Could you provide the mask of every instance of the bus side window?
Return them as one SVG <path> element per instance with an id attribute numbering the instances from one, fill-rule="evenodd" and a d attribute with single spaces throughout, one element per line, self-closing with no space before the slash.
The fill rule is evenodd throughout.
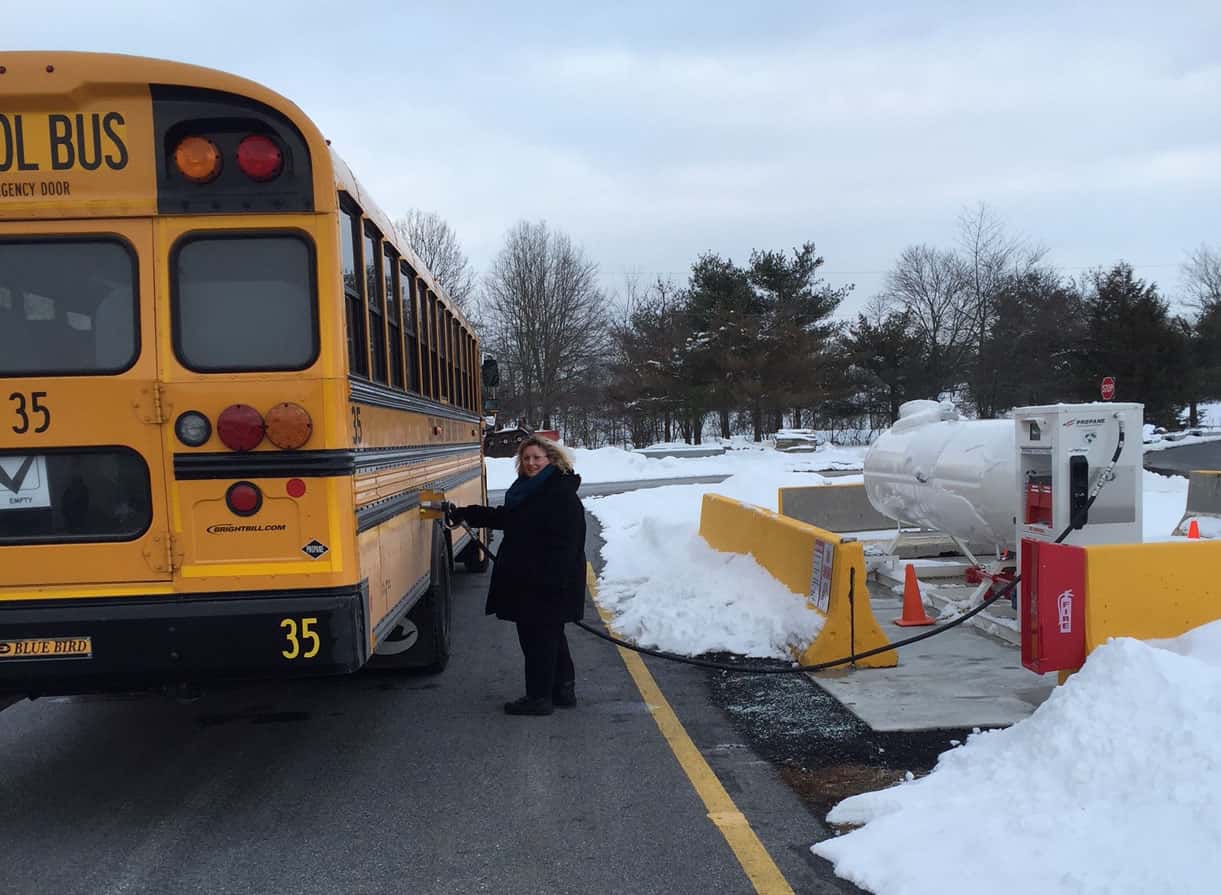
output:
<path id="1" fill-rule="evenodd" d="M 456 405 L 460 404 L 459 389 L 457 375 L 457 362 L 456 321 L 451 312 L 447 310 L 444 314 L 445 326 L 445 335 L 447 359 L 447 371 L 449 379 L 449 397 L 451 402 Z"/>
<path id="2" fill-rule="evenodd" d="M 448 322 L 449 316 L 443 305 L 438 302 L 437 318 L 438 322 L 438 348 L 437 352 L 441 384 L 438 396 L 440 400 L 448 402 L 452 400 L 452 382 L 448 343 L 449 329 Z"/>
<path id="3" fill-rule="evenodd" d="M 472 341 L 469 334 L 463 333 L 463 340 L 464 349 L 463 354 L 463 368 L 465 407 L 470 410 L 475 410 L 473 398 L 471 369 L 472 371 Z"/>
<path id="4" fill-rule="evenodd" d="M 404 384 L 403 361 L 402 310 L 398 285 L 398 256 L 387 242 L 384 251 L 385 255 L 383 264 L 388 334 L 390 383 L 394 388 L 402 390 Z"/>
<path id="5" fill-rule="evenodd" d="M 385 320 L 380 269 L 381 258 L 378 246 L 380 235 L 373 227 L 367 225 L 365 231 L 364 250 L 366 292 L 368 307 L 370 354 L 372 365 L 372 378 L 381 383 L 388 383 L 387 368 Z"/>
<path id="6" fill-rule="evenodd" d="M 358 246 L 357 223 L 359 215 L 355 216 L 345 207 L 340 208 L 340 235 L 347 343 L 350 372 L 362 376 L 368 376 L 368 361 L 365 319 L 360 278 L 357 271 Z"/>
<path id="7" fill-rule="evenodd" d="M 400 290 L 403 313 L 403 323 L 405 342 L 405 358 L 407 374 L 406 386 L 409 391 L 420 392 L 419 367 L 419 348 L 416 300 L 416 277 L 414 271 L 404 262 L 400 268 Z"/>
<path id="8" fill-rule="evenodd" d="M 433 381 L 433 399 L 441 400 L 445 392 L 440 351 L 440 319 L 438 311 L 439 302 L 435 293 L 430 290 L 428 294 L 428 313 L 430 333 L 430 351 Z"/>

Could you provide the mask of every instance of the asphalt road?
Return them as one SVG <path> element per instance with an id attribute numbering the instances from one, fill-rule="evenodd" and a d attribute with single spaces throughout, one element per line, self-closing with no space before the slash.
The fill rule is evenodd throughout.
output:
<path id="1" fill-rule="evenodd" d="M 1164 474 L 1187 475 L 1194 470 L 1214 470 L 1221 469 L 1221 440 L 1174 447 L 1145 453 L 1144 465 L 1147 469 Z"/>
<path id="2" fill-rule="evenodd" d="M 188 705 L 157 698 L 69 698 L 19 702 L 0 713 L 0 888 L 9 893 L 499 893 L 750 893 L 753 887 L 668 746 L 616 649 L 579 629 L 569 634 L 578 671 L 579 707 L 544 718 L 507 717 L 500 704 L 521 694 L 520 655 L 512 627 L 481 614 L 487 576 L 456 574 L 455 648 L 449 670 L 438 676 L 370 675 L 212 691 Z M 724 691 L 719 674 L 649 659 L 649 666 L 689 735 L 796 893 L 856 892 L 807 848 L 827 833 L 802 789 L 801 760 L 770 754 L 749 693 Z M 784 688 L 810 696 L 818 687 L 791 679 L 766 691 L 779 718 L 799 709 Z M 794 748 L 803 753 L 818 746 L 807 739 Z"/>

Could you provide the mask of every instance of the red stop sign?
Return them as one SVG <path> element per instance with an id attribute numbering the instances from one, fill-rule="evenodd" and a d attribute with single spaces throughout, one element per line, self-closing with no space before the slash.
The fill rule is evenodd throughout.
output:
<path id="1" fill-rule="evenodd" d="M 1109 401 L 1113 399 L 1115 392 L 1115 379 L 1110 376 L 1102 378 L 1101 385 L 1101 396 L 1104 401 Z"/>

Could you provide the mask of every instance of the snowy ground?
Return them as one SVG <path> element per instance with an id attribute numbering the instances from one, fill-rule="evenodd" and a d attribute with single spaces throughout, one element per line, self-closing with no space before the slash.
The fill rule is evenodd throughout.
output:
<path id="1" fill-rule="evenodd" d="M 1122 895 L 1217 893 L 1221 886 L 1221 636 L 1221 620 L 1169 641 L 1143 642 L 1121 637 L 1094 651 L 1083 668 L 1027 719 L 1007 729 L 974 734 L 960 747 L 945 752 L 929 776 L 844 800 L 829 813 L 830 822 L 865 826 L 813 846 L 813 851 L 833 862 L 838 874 L 879 895 L 928 895 L 975 890 L 995 895 L 1092 893 Z"/>
<path id="2" fill-rule="evenodd" d="M 829 815 L 832 822 L 862 827 L 812 847 L 835 864 L 837 873 L 880 895 L 918 895 L 975 889 L 992 893 L 1144 895 L 1151 892 L 1200 893 L 1221 891 L 1221 692 L 1221 627 L 1221 621 L 1163 644 L 1119 639 L 1095 651 L 1086 666 L 1030 717 L 1007 730 L 978 733 L 944 755 L 926 778 L 844 800 Z M 589 482 L 723 474 L 732 476 L 718 485 L 675 485 L 586 500 L 586 506 L 600 521 L 605 542 L 599 597 L 619 632 L 642 644 L 688 654 L 716 651 L 783 658 L 817 634 L 818 617 L 748 557 L 717 553 L 697 536 L 702 495 L 711 491 L 774 509 L 779 486 L 827 483 L 815 470 L 861 468 L 864 448 L 825 448 L 815 453 L 790 455 L 767 449 L 733 450 L 720 457 L 651 459 L 608 447 L 598 451 L 574 451 L 577 471 Z M 1166 540 L 1184 512 L 1187 479 L 1144 473 L 1144 539 Z M 489 488 L 505 488 L 513 479 L 511 461 L 489 460 Z"/>

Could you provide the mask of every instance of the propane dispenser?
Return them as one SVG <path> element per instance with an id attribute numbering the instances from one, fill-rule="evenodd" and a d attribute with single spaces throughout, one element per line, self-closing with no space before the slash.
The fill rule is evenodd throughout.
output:
<path id="1" fill-rule="evenodd" d="M 1142 542 L 1143 404 L 1090 403 L 1023 407 L 1014 409 L 1019 496 L 1016 540 L 1054 541 L 1067 527 L 1073 529 L 1066 542 L 1074 545 L 1136 543 Z M 1111 461 L 1123 427 L 1124 447 L 1112 466 Z M 1086 507 L 1095 491 L 1095 501 L 1086 513 Z"/>

